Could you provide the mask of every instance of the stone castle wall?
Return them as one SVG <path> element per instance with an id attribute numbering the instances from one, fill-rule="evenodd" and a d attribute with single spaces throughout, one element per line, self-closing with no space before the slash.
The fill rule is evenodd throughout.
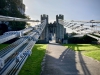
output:
<path id="1" fill-rule="evenodd" d="M 47 20 L 47 24 L 40 37 L 40 40 L 44 40 L 45 42 L 49 42 L 50 33 L 54 33 L 52 34 L 56 33 L 55 34 L 56 39 L 55 37 L 56 42 L 60 42 L 58 41 L 64 39 L 64 34 L 65 30 L 63 25 L 59 24 L 58 20 L 59 22 L 59 18 L 60 19 L 64 20 L 64 16 L 62 15 L 56 15 L 56 20 L 53 24 L 49 23 L 51 24 L 48 24 L 48 15 L 44 15 L 46 14 L 42 15 L 41 16 L 41 21 L 46 19 Z M 52 31 L 52 32 L 49 31 L 53 30 Z"/>

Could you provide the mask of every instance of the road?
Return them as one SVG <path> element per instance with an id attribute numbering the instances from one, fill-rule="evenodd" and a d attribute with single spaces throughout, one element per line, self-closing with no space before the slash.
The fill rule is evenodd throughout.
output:
<path id="1" fill-rule="evenodd" d="M 45 65 L 44 70 L 41 75 L 100 75 L 100 62 L 98 62 L 88 57 L 81 54 L 81 52 L 76 52 L 70 49 L 66 48 L 63 46 L 62 46 L 59 44 L 51 42 L 52 43 L 48 44 L 46 56 Z"/>

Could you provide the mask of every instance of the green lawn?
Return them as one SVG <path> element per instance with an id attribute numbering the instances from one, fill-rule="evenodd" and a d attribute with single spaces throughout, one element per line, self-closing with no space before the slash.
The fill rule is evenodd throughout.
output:
<path id="1" fill-rule="evenodd" d="M 19 73 L 19 75 L 40 75 L 41 69 L 41 63 L 45 54 L 46 46 L 47 45 L 41 44 L 37 44 L 33 47 L 32 51 L 32 55 L 30 56 L 29 57 L 26 61 L 24 65 Z"/>
<path id="2" fill-rule="evenodd" d="M 99 61 L 100 61 L 100 45 L 86 44 L 64 44 L 64 46 L 71 48 L 73 50 L 78 51 L 82 51 L 83 54 L 87 56 L 91 57 Z"/>
<path id="3" fill-rule="evenodd" d="M 0 44 L 0 50 L 8 46 L 10 44 Z"/>

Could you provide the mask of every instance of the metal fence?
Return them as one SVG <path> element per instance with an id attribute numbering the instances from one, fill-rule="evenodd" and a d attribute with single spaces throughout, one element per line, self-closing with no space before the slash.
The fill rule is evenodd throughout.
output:
<path id="1" fill-rule="evenodd" d="M 25 62 L 28 57 L 29 56 L 30 56 L 32 52 L 32 48 L 33 48 L 36 42 L 44 29 L 46 25 L 46 20 L 42 20 L 44 21 L 42 23 L 38 25 L 39 26 L 34 28 L 36 29 L 31 28 L 33 27 L 29 28 L 19 31 L 12 31 L 4 33 L 1 37 L 0 35 L 0 43 L 3 43 L 7 41 L 15 38 L 20 37 L 18 40 L 11 44 L 1 50 L 0 51 L 0 75 L 17 75 L 19 72 L 21 68 Z M 17 21 L 30 21 L 34 22 L 34 19 L 33 21 L 31 20 L 21 19 L 10 17 L 0 16 L 0 20 L 3 21 L 14 21 L 12 20 Z M 29 32 L 27 35 L 23 35 L 28 32 Z"/>

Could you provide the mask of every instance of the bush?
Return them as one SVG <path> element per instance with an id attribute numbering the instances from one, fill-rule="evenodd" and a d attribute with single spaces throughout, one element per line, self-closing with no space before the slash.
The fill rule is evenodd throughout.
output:
<path id="1" fill-rule="evenodd" d="M 83 44 L 87 43 L 88 44 L 93 42 L 91 41 L 97 41 L 97 40 L 85 35 L 82 37 L 72 37 L 68 38 L 68 43 L 79 44 Z"/>

